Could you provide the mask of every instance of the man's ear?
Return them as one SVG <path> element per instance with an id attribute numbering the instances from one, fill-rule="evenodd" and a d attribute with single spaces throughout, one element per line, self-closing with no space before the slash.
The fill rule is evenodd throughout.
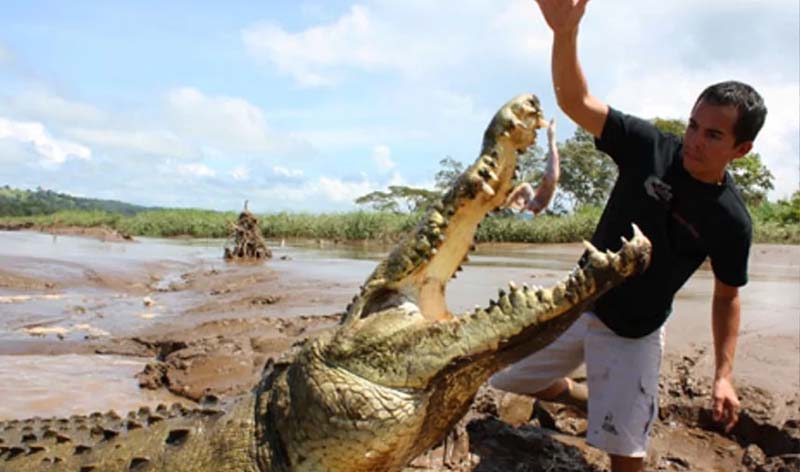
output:
<path id="1" fill-rule="evenodd" d="M 735 155 L 734 159 L 740 158 L 748 154 L 751 150 L 753 146 L 753 141 L 745 141 L 735 146 Z"/>

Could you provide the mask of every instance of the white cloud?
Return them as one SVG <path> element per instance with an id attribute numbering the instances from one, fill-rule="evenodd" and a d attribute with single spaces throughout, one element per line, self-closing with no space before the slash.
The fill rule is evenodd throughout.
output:
<path id="1" fill-rule="evenodd" d="M 528 23 L 535 15 L 533 7 L 522 0 L 508 0 L 504 2 L 405 2 L 401 3 L 377 0 L 355 5 L 334 21 L 312 26 L 298 32 L 291 32 L 274 23 L 258 24 L 242 31 L 243 44 L 252 56 L 272 63 L 278 70 L 291 76 L 302 86 L 330 86 L 341 80 L 347 70 L 399 72 L 403 77 L 419 79 L 458 66 L 475 67 L 474 58 L 489 55 L 486 62 L 545 50 L 549 45 L 549 33 L 531 29 Z M 454 19 L 453 10 L 459 11 L 458 21 L 444 21 L 443 17 Z"/>
<path id="2" fill-rule="evenodd" d="M 66 134 L 73 138 L 89 143 L 96 147 L 112 151 L 116 154 L 125 157 L 141 153 L 148 155 L 171 157 L 187 157 L 193 153 L 192 147 L 178 136 L 169 131 L 162 131 L 127 129 L 81 128 L 66 129 Z"/>
<path id="3" fill-rule="evenodd" d="M 52 138 L 43 125 L 37 122 L 21 122 L 0 118 L 0 139 L 8 139 L 32 145 L 43 166 L 51 168 L 58 167 L 70 158 L 75 158 L 85 160 L 91 159 L 91 150 L 83 145 L 69 141 Z"/>
<path id="4" fill-rule="evenodd" d="M 264 153 L 300 156 L 312 155 L 315 151 L 308 142 L 290 134 L 284 134 L 271 130 L 261 108 L 242 98 L 226 96 L 208 96 L 196 88 L 182 87 L 168 92 L 165 101 L 165 110 L 167 122 L 176 134 L 199 147 L 210 147 L 228 153 Z"/>
<path id="5" fill-rule="evenodd" d="M 275 175 L 282 177 L 291 178 L 295 178 L 303 176 L 303 171 L 299 169 L 291 169 L 281 166 L 273 166 L 272 170 Z"/>
<path id="6" fill-rule="evenodd" d="M 234 168 L 230 173 L 232 178 L 237 181 L 244 181 L 249 180 L 250 176 L 249 170 L 246 166 L 242 165 Z"/>
<path id="7" fill-rule="evenodd" d="M 180 164 L 175 167 L 177 173 L 183 176 L 200 177 L 214 177 L 217 173 L 206 165 L 201 163 L 190 163 L 188 164 Z"/>
<path id="8" fill-rule="evenodd" d="M 347 14 L 330 24 L 310 28 L 302 32 L 293 34 L 274 24 L 264 24 L 242 31 L 242 38 L 250 54 L 264 57 L 275 63 L 279 70 L 290 74 L 303 85 L 310 86 L 328 85 L 335 79 L 326 69 L 334 66 L 347 65 L 369 68 L 388 65 L 388 54 L 381 54 L 375 43 L 378 39 L 380 29 L 375 25 L 370 13 L 366 8 L 357 5 L 352 7 Z"/>
<path id="9" fill-rule="evenodd" d="M 311 188 L 324 197 L 334 202 L 341 203 L 351 203 L 357 198 L 370 192 L 375 190 L 377 186 L 365 178 L 360 181 L 347 181 L 336 178 L 326 177 L 322 176 L 318 180 Z"/>
<path id="10" fill-rule="evenodd" d="M 391 158 L 391 151 L 389 147 L 384 145 L 378 145 L 373 148 L 372 158 L 378 167 L 381 172 L 388 172 L 396 166 L 395 162 Z"/>
<path id="11" fill-rule="evenodd" d="M 90 104 L 68 100 L 45 89 L 38 88 L 16 94 L 8 100 L 10 109 L 14 111 L 16 115 L 29 119 L 68 126 L 78 126 L 90 124 L 97 124 L 108 119 L 106 114 L 96 107 Z"/>
<path id="12" fill-rule="evenodd" d="M 167 117 L 174 129 L 184 136 L 226 149 L 245 151 L 264 151 L 273 147 L 264 115 L 261 110 L 244 99 L 224 96 L 214 97 L 207 96 L 195 88 L 185 87 L 170 91 L 166 98 Z"/>

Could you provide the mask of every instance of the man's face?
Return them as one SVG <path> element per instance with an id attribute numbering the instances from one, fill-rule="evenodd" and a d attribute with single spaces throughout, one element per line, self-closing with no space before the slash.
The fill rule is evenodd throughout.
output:
<path id="1" fill-rule="evenodd" d="M 707 103 L 703 99 L 695 105 L 692 111 L 688 126 L 685 132 L 683 149 L 684 167 L 694 178 L 709 183 L 717 183 L 721 181 L 727 166 L 732 160 L 744 156 L 752 147 L 752 141 L 743 142 L 737 145 L 734 133 L 734 126 L 738 117 L 738 110 L 732 105 L 719 106 Z"/>

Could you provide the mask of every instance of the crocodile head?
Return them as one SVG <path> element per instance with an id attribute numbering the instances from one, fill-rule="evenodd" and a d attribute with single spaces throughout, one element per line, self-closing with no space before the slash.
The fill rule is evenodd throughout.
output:
<path id="1" fill-rule="evenodd" d="M 634 227 L 634 237 L 616 253 L 601 253 L 586 242 L 587 250 L 579 265 L 553 288 L 516 287 L 513 283 L 486 306 L 454 317 L 445 304 L 445 285 L 468 256 L 479 221 L 503 203 L 513 186 L 518 155 L 535 142 L 537 129 L 546 125 L 536 96 L 520 95 L 499 109 L 485 132 L 481 155 L 460 177 L 452 188 L 430 209 L 416 228 L 378 265 L 348 308 L 338 329 L 327 335 L 307 342 L 291 360 L 275 365 L 259 389 L 256 412 L 261 461 L 276 470 L 325 470 L 370 471 L 397 470 L 442 439 L 449 429 L 464 415 L 480 385 L 501 368 L 547 345 L 568 327 L 594 299 L 623 280 L 645 269 L 650 259 L 650 242 Z"/>

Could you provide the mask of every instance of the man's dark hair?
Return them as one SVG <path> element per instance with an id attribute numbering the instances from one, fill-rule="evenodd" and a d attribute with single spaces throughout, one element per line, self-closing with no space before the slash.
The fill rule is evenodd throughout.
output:
<path id="1" fill-rule="evenodd" d="M 736 81 L 725 81 L 707 87 L 697 99 L 696 104 L 702 100 L 712 105 L 721 106 L 733 105 L 738 111 L 737 121 L 734 126 L 734 135 L 737 145 L 747 141 L 753 141 L 762 127 L 766 118 L 767 110 L 762 98 L 754 88 L 744 83 Z"/>

